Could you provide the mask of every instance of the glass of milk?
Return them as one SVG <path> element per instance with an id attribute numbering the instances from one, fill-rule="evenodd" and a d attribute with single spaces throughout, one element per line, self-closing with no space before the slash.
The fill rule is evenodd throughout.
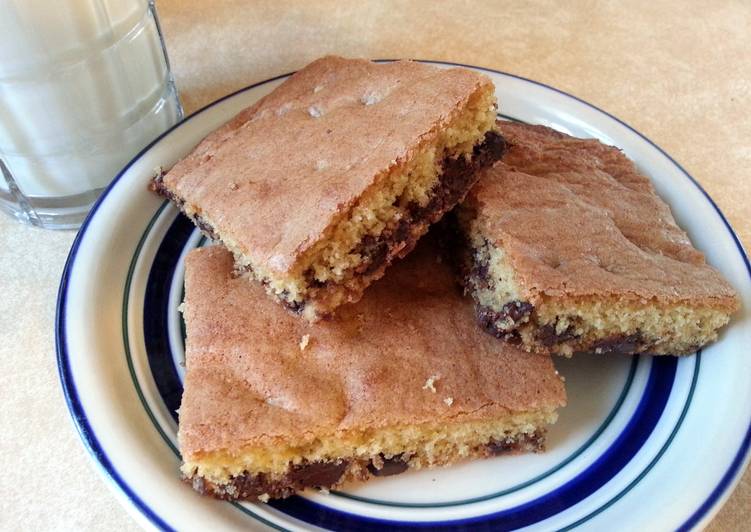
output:
<path id="1" fill-rule="evenodd" d="M 0 209 L 24 222 L 47 228 L 76 228 L 100 193 L 132 157 L 157 136 L 182 118 L 182 110 L 171 75 L 153 0 L 0 0 Z"/>

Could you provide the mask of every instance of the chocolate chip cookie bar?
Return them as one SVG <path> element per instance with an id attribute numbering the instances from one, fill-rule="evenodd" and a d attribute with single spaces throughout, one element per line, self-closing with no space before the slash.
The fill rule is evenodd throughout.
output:
<path id="1" fill-rule="evenodd" d="M 594 140 L 577 139 L 542 126 L 505 122 L 498 125 L 509 146 L 503 159 L 482 175 L 457 214 L 465 249 L 463 275 L 466 289 L 474 298 L 480 325 L 492 334 L 534 352 L 570 355 L 576 352 L 677 355 L 688 354 L 717 338 L 718 330 L 726 324 L 740 303 L 733 289 L 692 244 L 650 182 L 621 151 Z"/>
<path id="2" fill-rule="evenodd" d="M 504 143 L 494 129 L 496 106 L 494 86 L 487 76 L 462 68 L 444 69 L 409 61 L 378 64 L 365 60 L 325 57 L 301 69 L 264 98 L 202 141 L 193 152 L 153 182 L 154 189 L 174 201 L 198 226 L 233 252 L 237 267 L 265 285 L 268 292 L 287 307 L 314 322 L 343 303 L 356 301 L 370 283 L 382 276 L 389 263 L 407 254 L 427 228 L 462 199 L 476 179 L 475 170 L 499 159 Z"/>
<path id="3" fill-rule="evenodd" d="M 333 318 L 311 324 L 292 315 L 268 298 L 261 286 L 233 276 L 233 256 L 219 245 L 193 251 L 187 256 L 184 315 L 187 330 L 185 387 L 179 414 L 179 440 L 184 478 L 199 492 L 224 499 L 266 500 L 288 496 L 307 487 L 333 488 L 349 480 L 360 480 L 509 452 L 537 451 L 543 448 L 546 427 L 557 419 L 556 409 L 565 404 L 565 389 L 549 357 L 526 353 L 489 336 L 475 326 L 472 301 L 463 297 L 450 268 L 436 261 L 436 251 L 425 238 L 411 255 L 391 268 L 387 276 L 371 286 L 359 303 L 342 307 Z"/>

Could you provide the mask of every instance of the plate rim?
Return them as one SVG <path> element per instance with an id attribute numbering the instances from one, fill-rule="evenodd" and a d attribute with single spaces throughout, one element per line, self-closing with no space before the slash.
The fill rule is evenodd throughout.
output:
<path id="1" fill-rule="evenodd" d="M 108 195 L 127 171 L 159 142 L 177 128 L 217 105 L 239 94 L 260 86 L 292 76 L 293 71 L 262 80 L 243 87 L 205 105 L 166 130 L 146 145 L 119 171 L 94 204 L 78 231 L 67 256 L 61 276 L 56 304 L 55 326 L 55 346 L 58 375 L 67 407 L 79 436 L 90 459 L 111 488 L 126 499 L 139 513 L 135 517 L 144 517 L 149 524 L 164 530 L 173 530 L 158 514 L 135 493 L 114 468 L 92 429 L 79 399 L 79 395 L 71 372 L 67 350 L 65 326 L 65 307 L 72 269 L 81 243 L 91 221 Z M 746 268 L 747 273 L 751 278 L 751 261 L 737 234 L 718 205 L 695 178 L 669 154 L 653 141 L 625 122 L 612 114 L 572 94 L 545 83 L 508 72 L 487 67 L 456 62 L 427 59 L 412 59 L 419 62 L 468 68 L 508 77 L 542 87 L 574 100 L 610 118 L 646 142 L 672 163 L 701 193 L 719 217 L 732 239 Z M 688 530 L 715 516 L 738 484 L 751 459 L 751 422 L 738 449 L 726 471 L 701 505 L 688 517 L 678 530 Z M 375 62 L 390 62 L 396 59 L 376 59 Z"/>

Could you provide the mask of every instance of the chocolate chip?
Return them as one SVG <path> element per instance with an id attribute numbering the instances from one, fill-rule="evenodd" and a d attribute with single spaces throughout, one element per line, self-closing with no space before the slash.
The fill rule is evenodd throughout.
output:
<path id="1" fill-rule="evenodd" d="M 512 331 L 511 333 L 507 334 L 503 337 L 504 341 L 512 345 L 519 346 L 522 344 L 522 340 L 521 336 L 518 331 Z"/>
<path id="2" fill-rule="evenodd" d="M 264 473 L 251 474 L 246 472 L 232 478 L 228 484 L 217 485 L 200 477 L 187 479 L 199 493 L 212 495 L 220 499 L 233 500 L 250 500 L 265 494 L 272 498 L 282 498 L 290 496 L 307 487 L 327 488 L 332 487 L 340 481 L 350 463 L 347 459 L 328 462 L 307 462 L 292 467 L 287 474 L 278 479 L 272 480 Z"/>
<path id="3" fill-rule="evenodd" d="M 644 345 L 641 334 L 638 332 L 630 335 L 615 335 L 602 340 L 593 345 L 592 351 L 598 354 L 620 354 L 625 355 L 638 353 Z"/>
<path id="4" fill-rule="evenodd" d="M 159 173 L 151 182 L 149 186 L 151 190 L 175 203 L 177 207 L 181 209 L 184 205 L 184 201 L 179 198 L 165 187 L 163 180 L 164 173 Z M 200 215 L 194 214 L 195 215 L 189 216 L 195 225 L 209 237 L 214 240 L 219 240 L 219 236 L 211 225 L 206 222 Z"/>
<path id="5" fill-rule="evenodd" d="M 511 301 L 503 306 L 501 310 L 501 314 L 509 318 L 515 323 L 519 323 L 530 315 L 534 309 L 533 305 L 527 302 L 519 301 Z"/>
<path id="6" fill-rule="evenodd" d="M 545 346 L 549 347 L 559 342 L 560 338 L 556 332 L 555 326 L 551 325 L 544 325 L 541 327 L 539 327 L 536 333 L 537 340 Z"/>
<path id="7" fill-rule="evenodd" d="M 163 180 L 165 174 L 161 169 L 151 180 L 148 185 L 149 190 L 161 195 L 165 196 Z"/>
<path id="8" fill-rule="evenodd" d="M 407 220 L 402 219 L 398 223 L 391 235 L 391 239 L 397 244 L 403 243 L 409 239 L 411 231 L 410 230 L 410 224 Z"/>
<path id="9" fill-rule="evenodd" d="M 235 477 L 233 477 L 229 486 L 220 491 L 213 490 L 214 496 L 220 495 L 220 498 L 233 499 L 248 499 L 257 497 L 266 493 L 272 494 L 279 497 L 289 496 L 289 489 L 285 489 L 280 485 L 276 485 L 268 480 L 266 474 L 257 474 L 255 475 L 245 474 Z"/>
<path id="10" fill-rule="evenodd" d="M 505 142 L 498 132 L 490 131 L 485 135 L 483 142 L 474 147 L 472 160 L 468 161 L 465 157 L 461 156 L 455 158 L 447 157 L 442 164 L 442 175 L 427 206 L 422 207 L 411 203 L 408 207 L 411 216 L 415 219 L 427 218 L 432 221 L 441 213 L 445 212 L 460 200 L 479 176 L 477 170 L 494 162 L 502 156 L 505 146 Z"/>
<path id="11" fill-rule="evenodd" d="M 291 301 L 282 300 L 283 306 L 292 312 L 297 314 L 301 313 L 305 305 L 301 302 L 295 301 Z"/>
<path id="12" fill-rule="evenodd" d="M 526 322 L 534 310 L 534 306 L 528 302 L 518 301 L 512 301 L 503 305 L 500 311 L 496 311 L 488 307 L 478 306 L 476 312 L 476 319 L 481 328 L 499 338 L 503 338 L 510 333 L 519 327 L 522 323 Z"/>
<path id="13" fill-rule="evenodd" d="M 473 151 L 473 163 L 479 166 L 485 166 L 492 163 L 501 158 L 507 149 L 507 143 L 503 137 L 496 131 L 488 131 L 485 135 L 483 142 L 475 147 Z"/>
<path id="14" fill-rule="evenodd" d="M 285 290 L 281 294 L 279 299 L 283 306 L 293 313 L 300 314 L 303 310 L 305 306 L 305 302 L 299 301 L 291 301 L 286 299 L 289 295 L 289 291 Z"/>
<path id="15" fill-rule="evenodd" d="M 321 281 L 316 278 L 312 275 L 312 270 L 309 276 L 306 272 L 306 281 L 308 285 L 312 288 L 322 288 L 328 285 L 330 283 L 327 281 Z"/>
<path id="16" fill-rule="evenodd" d="M 476 253 L 472 262 L 472 267 L 469 274 L 476 286 L 481 287 L 487 287 L 489 279 L 489 263 L 487 259 L 481 258 L 479 253 Z"/>
<path id="17" fill-rule="evenodd" d="M 329 487 L 334 485 L 339 481 L 349 465 L 349 461 L 344 460 L 333 462 L 314 462 L 306 463 L 295 466 L 287 475 L 288 482 L 301 488 L 306 487 Z"/>
<path id="18" fill-rule="evenodd" d="M 389 476 L 399 474 L 407 470 L 409 466 L 407 461 L 404 459 L 402 453 L 391 458 L 385 458 L 381 453 L 379 462 L 383 465 L 378 469 L 371 460 L 367 467 L 371 474 L 375 476 Z"/>
<path id="19" fill-rule="evenodd" d="M 377 253 L 370 257 L 368 265 L 360 272 L 365 275 L 369 275 L 375 272 L 380 269 L 387 260 L 388 256 L 388 246 L 385 245 L 379 246 Z M 360 273 L 359 268 L 357 273 Z"/>
<path id="20" fill-rule="evenodd" d="M 355 273 L 367 275 L 374 272 L 381 267 L 388 257 L 389 245 L 387 241 L 383 238 L 375 237 L 372 235 L 366 235 L 361 241 L 355 253 L 361 255 L 363 262 L 355 269 Z"/>
<path id="21" fill-rule="evenodd" d="M 554 323 L 544 325 L 538 328 L 536 335 L 538 341 L 547 347 L 549 347 L 577 338 L 578 336 L 575 331 L 575 325 L 569 325 L 563 332 L 558 332 L 557 323 L 557 319 Z"/>
<path id="22" fill-rule="evenodd" d="M 177 207 L 181 209 L 184 205 L 184 201 L 176 196 L 172 192 L 167 189 L 163 182 L 164 172 L 160 172 L 158 175 L 153 178 L 148 187 L 154 192 L 166 198 L 174 203 Z"/>
<path id="23" fill-rule="evenodd" d="M 505 454 L 516 449 L 518 445 L 517 441 L 513 439 L 507 439 L 500 441 L 492 440 L 488 443 L 486 447 L 490 454 L 495 456 Z"/>
<path id="24" fill-rule="evenodd" d="M 196 226 L 205 234 L 210 238 L 214 240 L 219 240 L 219 237 L 211 225 L 206 222 L 200 215 L 193 215 L 193 221 Z"/>
<path id="25" fill-rule="evenodd" d="M 497 440 L 493 439 L 486 445 L 486 449 L 489 454 L 495 456 L 512 452 L 527 451 L 539 451 L 543 449 L 544 445 L 544 433 L 535 432 L 531 434 L 522 434 L 502 440 Z"/>

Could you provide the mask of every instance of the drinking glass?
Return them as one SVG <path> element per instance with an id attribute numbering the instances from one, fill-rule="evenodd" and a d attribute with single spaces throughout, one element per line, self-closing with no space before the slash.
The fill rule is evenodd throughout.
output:
<path id="1" fill-rule="evenodd" d="M 150 141 L 182 118 L 182 110 L 172 76 L 153 0 L 0 0 L 0 209 L 21 221 L 46 228 L 76 228 L 100 193 L 130 159 Z"/>

